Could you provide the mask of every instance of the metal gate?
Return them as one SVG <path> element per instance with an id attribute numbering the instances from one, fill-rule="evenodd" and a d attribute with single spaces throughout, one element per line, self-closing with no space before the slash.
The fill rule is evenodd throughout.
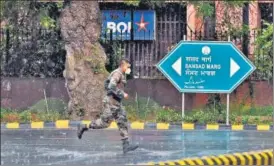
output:
<path id="1" fill-rule="evenodd" d="M 121 41 L 121 46 L 124 50 L 124 56 L 130 59 L 133 66 L 133 73 L 135 78 L 148 78 L 152 79 L 159 78 L 163 78 L 163 75 L 157 70 L 156 65 L 163 57 L 173 45 L 182 40 L 184 35 L 186 35 L 186 6 L 182 4 L 174 3 L 166 4 L 164 6 L 155 8 L 156 14 L 156 40 L 152 41 Z M 119 10 L 123 9 L 123 5 L 116 3 L 112 3 L 110 4 L 102 4 L 101 9 L 103 10 L 108 9 Z M 144 7 L 140 7 L 130 8 L 132 10 L 148 10 L 149 8 Z M 129 10 L 128 6 L 126 9 Z"/>

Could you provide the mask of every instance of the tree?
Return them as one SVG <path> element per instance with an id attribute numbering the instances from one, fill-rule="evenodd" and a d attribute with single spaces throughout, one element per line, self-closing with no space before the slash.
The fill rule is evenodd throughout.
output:
<path id="1" fill-rule="evenodd" d="M 66 84 L 70 98 L 69 105 L 68 105 L 70 114 L 76 119 L 80 116 L 96 118 L 94 117 L 102 110 L 102 100 L 104 93 L 103 83 L 107 74 L 106 68 L 105 70 L 106 55 L 102 47 L 99 42 L 99 40 L 101 29 L 101 19 L 99 5 L 97 1 L 71 1 L 64 9 L 60 18 L 62 36 L 65 42 L 66 56 L 66 61 L 64 73 L 64 77 L 66 80 Z"/>
<path id="2" fill-rule="evenodd" d="M 269 81 L 273 79 L 273 59 L 272 61 L 273 55 L 273 28 L 274 24 L 265 22 L 265 28 L 259 31 L 255 44 L 257 52 L 256 50 L 255 55 L 255 62 L 257 69 L 257 75 L 258 79 L 263 80 L 269 80 Z"/>
<path id="3" fill-rule="evenodd" d="M 62 3 L 44 3 L 33 1 L 13 1 L 8 0 L 0 2 L 1 11 L 1 42 L 0 46 L 1 60 L 1 76 L 32 77 L 60 77 L 64 67 L 65 55 L 63 44 L 60 35 L 60 29 L 58 25 L 58 18 L 62 7 Z"/>

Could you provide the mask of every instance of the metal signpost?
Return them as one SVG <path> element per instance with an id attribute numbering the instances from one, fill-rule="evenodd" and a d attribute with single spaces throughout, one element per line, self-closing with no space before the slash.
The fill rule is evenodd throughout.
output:
<path id="1" fill-rule="evenodd" d="M 245 56 L 232 42 L 226 42 L 218 41 L 214 42 L 208 41 L 182 41 L 157 64 L 157 67 L 182 94 L 182 102 L 184 102 L 184 93 L 230 93 L 239 85 L 255 70 L 255 66 Z M 228 109 L 226 123 L 229 124 L 228 114 L 230 113 Z M 227 95 L 227 101 L 229 104 L 229 95 Z M 184 116 L 184 108 L 182 109 L 182 116 Z M 182 103 L 183 108 L 185 103 Z"/>

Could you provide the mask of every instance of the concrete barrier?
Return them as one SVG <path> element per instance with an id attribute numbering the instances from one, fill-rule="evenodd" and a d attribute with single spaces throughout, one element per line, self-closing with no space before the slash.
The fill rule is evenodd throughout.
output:
<path id="1" fill-rule="evenodd" d="M 176 160 L 172 160 L 157 162 L 151 162 L 139 164 L 137 165 L 259 165 L 257 166 L 266 165 L 272 165 L 274 164 L 273 159 L 273 149 L 268 149 L 266 150 L 256 151 L 240 153 L 226 154 L 224 154 L 216 156 L 207 156 L 191 158 L 187 158 Z"/>
<path id="2" fill-rule="evenodd" d="M 250 130 L 265 131 L 269 131 L 273 130 L 273 125 L 226 125 L 210 124 L 200 125 L 189 123 L 179 123 L 175 124 L 165 123 L 151 123 L 137 122 L 133 122 L 128 124 L 130 129 L 139 130 L 151 129 L 160 130 L 214 130 L 230 130 L 235 131 Z M 62 120 L 58 120 L 54 122 L 33 122 L 25 124 L 16 122 L 8 123 L 1 123 L 1 128 L 8 129 L 22 129 L 26 128 L 37 129 L 50 128 L 63 129 L 74 128 L 80 123 L 85 124 L 89 124 L 92 122 L 87 120 L 79 121 Z M 107 129 L 116 129 L 118 128 L 117 124 L 114 120 Z"/>

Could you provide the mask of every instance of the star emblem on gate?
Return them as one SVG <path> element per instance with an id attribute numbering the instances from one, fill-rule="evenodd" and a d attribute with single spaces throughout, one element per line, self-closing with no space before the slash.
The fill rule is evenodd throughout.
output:
<path id="1" fill-rule="evenodd" d="M 134 24 L 138 25 L 139 29 L 138 27 L 138 32 L 142 30 L 147 31 L 146 27 L 149 23 L 150 22 L 145 22 L 144 19 L 144 17 L 142 13 L 140 22 L 137 22 Z"/>

